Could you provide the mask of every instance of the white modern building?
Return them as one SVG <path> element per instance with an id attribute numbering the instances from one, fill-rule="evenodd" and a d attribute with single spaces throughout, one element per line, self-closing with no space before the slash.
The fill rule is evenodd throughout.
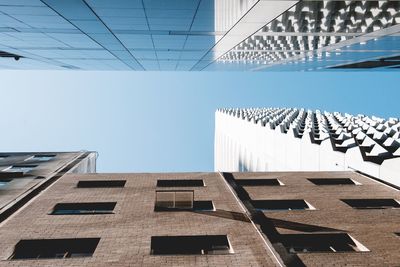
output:
<path id="1" fill-rule="evenodd" d="M 400 186 L 400 122 L 398 118 L 384 119 L 372 116 L 343 114 L 337 112 L 333 113 L 292 108 L 256 108 L 252 109 L 220 109 L 215 112 L 215 171 L 332 171 L 355 170 L 382 180 L 396 186 Z"/>
<path id="2" fill-rule="evenodd" d="M 400 0 L 371 1 L 306 0 L 302 1 L 281 0 L 69 0 L 0 0 L 0 69 L 102 70 L 163 71 L 220 71 L 342 71 L 363 70 L 399 72 L 400 68 Z"/>

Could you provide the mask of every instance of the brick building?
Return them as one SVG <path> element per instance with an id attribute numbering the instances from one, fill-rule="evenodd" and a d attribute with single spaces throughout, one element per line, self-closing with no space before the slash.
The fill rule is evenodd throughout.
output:
<path id="1" fill-rule="evenodd" d="M 72 173 L 64 175 L 0 226 L 0 266 L 258 266 L 398 266 L 400 256 L 398 252 L 400 208 L 398 190 L 367 177 L 353 172 L 277 172 L 273 173 L 206 173 L 80 174 Z"/>
<path id="2" fill-rule="evenodd" d="M 90 152 L 82 151 L 80 152 L 24 152 L 0 153 L 0 222 L 4 220 L 43 189 L 63 175 L 70 172 L 79 173 L 96 172 L 96 152 Z"/>

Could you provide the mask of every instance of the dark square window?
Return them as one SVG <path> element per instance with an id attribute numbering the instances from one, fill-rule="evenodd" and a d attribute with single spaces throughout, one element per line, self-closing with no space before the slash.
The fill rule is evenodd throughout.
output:
<path id="1" fill-rule="evenodd" d="M 356 185 L 356 184 L 352 179 L 346 178 L 310 178 L 309 181 L 316 185 Z"/>
<path id="2" fill-rule="evenodd" d="M 78 188 L 105 188 L 124 187 L 126 182 L 126 180 L 88 180 L 84 181 L 79 181 L 77 185 Z"/>
<path id="3" fill-rule="evenodd" d="M 251 202 L 254 207 L 255 208 L 261 210 L 302 210 L 315 209 L 305 201 L 301 199 L 293 199 L 291 200 L 252 200 Z"/>
<path id="4" fill-rule="evenodd" d="M 188 207 L 172 207 L 158 206 L 156 205 L 154 210 L 158 212 L 163 211 L 214 211 L 214 209 L 215 209 L 212 201 L 193 201 L 193 206 L 192 208 Z"/>
<path id="5" fill-rule="evenodd" d="M 59 203 L 55 205 L 51 214 L 54 215 L 79 215 L 102 214 L 112 214 L 116 204 L 116 202 L 89 202 L 85 203 Z"/>
<path id="6" fill-rule="evenodd" d="M 17 243 L 14 249 L 13 255 L 9 258 L 10 260 L 25 259 L 50 259 L 61 258 L 84 257 L 91 257 L 93 254 L 99 242 L 100 238 L 78 238 L 76 239 L 48 239 L 26 240 L 22 240 Z"/>
<path id="7" fill-rule="evenodd" d="M 54 158 L 57 155 L 51 154 L 42 154 L 38 155 L 35 155 L 32 157 L 27 160 L 38 161 L 48 161 Z"/>
<path id="8" fill-rule="evenodd" d="M 151 254 L 156 255 L 167 255 L 190 254 L 194 255 L 213 254 L 226 254 L 233 253 L 228 239 L 226 235 L 200 235 L 196 236 L 151 236 Z"/>
<path id="9" fill-rule="evenodd" d="M 33 165 L 17 164 L 18 165 L 14 165 L 7 169 L 6 169 L 2 171 L 11 172 L 19 172 L 24 173 L 32 171 L 32 170 L 38 166 L 39 165 Z"/>
<path id="10" fill-rule="evenodd" d="M 179 180 L 157 180 L 157 187 L 203 187 L 204 185 L 204 184 L 203 180 L 199 179 L 191 179 L 189 180 L 183 179 Z"/>
<path id="11" fill-rule="evenodd" d="M 286 249 L 291 253 L 299 253 L 322 252 L 344 252 L 365 251 L 369 251 L 365 247 L 346 233 L 330 233 L 328 234 L 287 234 L 281 235 L 282 242 Z"/>
<path id="12" fill-rule="evenodd" d="M 0 187 L 7 185 L 12 179 L 0 179 Z"/>
<path id="13" fill-rule="evenodd" d="M 241 180 L 236 180 L 236 183 L 242 186 L 277 186 L 284 185 L 277 179 L 239 179 Z"/>
<path id="14" fill-rule="evenodd" d="M 155 207 L 154 211 L 214 211 L 214 206 L 212 201 L 194 201 L 194 190 L 156 190 L 156 198 Z"/>
<path id="15" fill-rule="evenodd" d="M 193 210 L 196 211 L 211 211 L 215 210 L 213 203 L 213 202 L 208 200 L 202 201 L 195 200 L 193 206 Z"/>
<path id="16" fill-rule="evenodd" d="M 22 178 L 24 177 L 24 173 L 23 172 L 19 172 L 11 171 L 10 173 L 9 169 L 5 169 L 5 170 L 0 171 L 0 179 L 3 180 L 10 180 L 10 181 L 15 178 Z"/>
<path id="17" fill-rule="evenodd" d="M 381 209 L 396 208 L 400 208 L 400 206 L 399 202 L 393 199 L 343 199 L 341 200 L 350 206 L 357 209 Z"/>

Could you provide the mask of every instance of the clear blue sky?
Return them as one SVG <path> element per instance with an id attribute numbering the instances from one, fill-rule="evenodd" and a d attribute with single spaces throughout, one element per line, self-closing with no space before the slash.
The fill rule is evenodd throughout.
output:
<path id="1" fill-rule="evenodd" d="M 386 73 L 382 72 L 312 73 L 291 72 L 271 73 L 225 72 L 125 72 L 25 71 L 0 71 L 2 105 L 0 151 L 46 151 L 93 150 L 99 151 L 98 172 L 151 172 L 174 171 L 213 171 L 213 154 L 214 112 L 219 107 L 297 107 L 373 115 L 384 117 L 400 117 L 400 76 L 397 72 Z"/>

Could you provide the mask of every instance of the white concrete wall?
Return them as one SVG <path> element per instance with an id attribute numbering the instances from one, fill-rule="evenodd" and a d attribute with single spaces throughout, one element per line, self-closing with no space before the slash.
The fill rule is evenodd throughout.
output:
<path id="1" fill-rule="evenodd" d="M 281 133 L 278 127 L 274 130 L 259 124 L 239 118 L 217 111 L 215 114 L 215 171 L 227 171 L 231 172 L 242 171 L 244 170 L 239 168 L 240 162 L 249 171 L 342 171 L 355 169 L 383 180 L 400 187 L 400 158 L 396 158 L 384 161 L 382 165 L 364 161 L 358 147 L 349 148 L 346 153 L 338 152 L 333 150 L 329 139 L 324 140 L 320 145 L 312 143 L 308 134 L 304 134 L 303 138 L 296 138 L 290 131 L 286 134 Z"/>

